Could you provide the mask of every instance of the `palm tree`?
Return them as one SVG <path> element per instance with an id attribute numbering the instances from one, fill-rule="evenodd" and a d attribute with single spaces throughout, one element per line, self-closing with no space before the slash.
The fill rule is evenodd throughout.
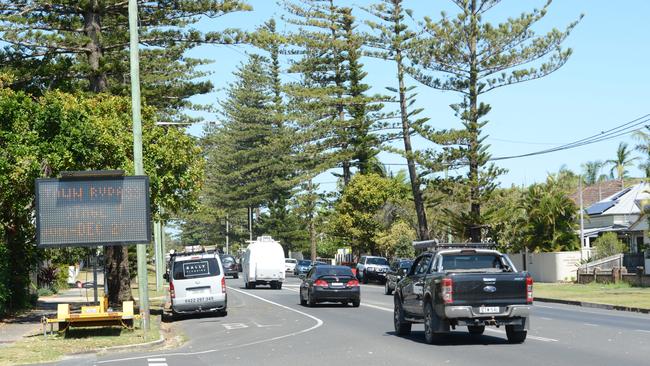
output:
<path id="1" fill-rule="evenodd" d="M 628 149 L 628 144 L 624 142 L 620 142 L 618 148 L 617 147 L 616 159 L 612 160 L 607 160 L 605 164 L 613 165 L 609 173 L 613 176 L 615 170 L 617 173 L 617 179 L 621 180 L 621 185 L 623 188 L 623 181 L 626 176 L 627 172 L 626 168 L 632 165 L 634 161 L 638 159 L 638 157 L 631 158 L 630 156 L 633 150 Z"/>
<path id="2" fill-rule="evenodd" d="M 596 160 L 597 161 L 592 161 L 582 164 L 583 174 L 585 184 L 592 185 L 602 180 L 603 176 L 599 174 L 604 164 L 602 161 Z"/>
<path id="3" fill-rule="evenodd" d="M 635 146 L 635 150 L 641 152 L 644 157 L 645 155 L 645 161 L 639 164 L 638 168 L 645 172 L 646 178 L 650 178 L 650 134 L 642 130 L 634 132 L 633 137 L 640 143 Z M 650 128 L 646 126 L 645 129 L 650 131 Z"/>

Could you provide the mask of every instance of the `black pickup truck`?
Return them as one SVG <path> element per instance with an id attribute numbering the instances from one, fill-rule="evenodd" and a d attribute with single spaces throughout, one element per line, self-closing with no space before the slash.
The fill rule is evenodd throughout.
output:
<path id="1" fill-rule="evenodd" d="M 470 334 L 481 335 L 487 326 L 505 326 L 507 338 L 510 343 L 521 343 L 525 341 L 529 324 L 529 317 L 533 300 L 533 279 L 527 272 L 517 272 L 509 258 L 495 250 L 464 248 L 459 249 L 443 249 L 433 252 L 426 252 L 417 257 L 406 277 L 397 284 L 394 296 L 394 327 L 398 335 L 410 334 L 412 323 L 424 323 L 426 343 L 433 343 L 458 326 L 467 326 Z"/>

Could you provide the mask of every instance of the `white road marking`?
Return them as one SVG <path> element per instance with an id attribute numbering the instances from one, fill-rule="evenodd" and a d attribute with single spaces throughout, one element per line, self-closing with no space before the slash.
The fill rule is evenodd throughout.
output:
<path id="1" fill-rule="evenodd" d="M 96 363 L 99 364 L 114 363 L 144 359 L 150 357 L 158 357 L 163 356 L 167 357 L 176 356 L 181 356 L 200 355 L 230 350 L 265 343 L 274 341 L 306 333 L 321 327 L 324 323 L 321 319 L 306 313 L 278 303 L 268 300 L 256 295 L 234 288 L 227 286 L 228 289 L 237 292 L 241 293 L 259 300 L 302 315 L 316 321 L 316 324 L 308 328 L 287 334 L 270 338 L 218 349 L 214 349 L 192 352 L 180 352 L 163 354 L 159 355 L 132 357 L 100 361 Z"/>
<path id="2" fill-rule="evenodd" d="M 362 302 L 361 305 L 364 306 L 376 309 L 385 311 L 390 312 L 392 313 L 394 310 L 395 309 L 387 308 Z"/>
<path id="3" fill-rule="evenodd" d="M 554 319 L 552 319 L 547 317 L 539 317 L 539 319 L 550 321 Z"/>
<path id="4" fill-rule="evenodd" d="M 600 325 L 589 323 L 583 323 L 583 325 L 595 327 L 597 327 Z"/>
<path id="5" fill-rule="evenodd" d="M 640 330 L 638 329 L 634 331 L 640 332 L 649 333 L 650 333 L 650 330 Z"/>
<path id="6" fill-rule="evenodd" d="M 222 324 L 222 326 L 228 330 L 241 329 L 248 328 L 248 325 L 241 323 L 230 323 L 226 324 Z"/>
<path id="7" fill-rule="evenodd" d="M 148 366 L 168 366 L 168 364 L 166 363 L 148 363 Z"/>
<path id="8" fill-rule="evenodd" d="M 148 358 L 147 361 L 150 362 L 165 362 L 166 360 L 166 358 Z"/>
<path id="9" fill-rule="evenodd" d="M 546 342 L 559 342 L 559 340 L 555 339 L 529 335 L 528 334 L 527 339 L 531 339 Z M 490 331 L 495 333 L 506 334 L 506 332 L 502 330 L 493 328 L 485 328 L 486 331 Z"/>

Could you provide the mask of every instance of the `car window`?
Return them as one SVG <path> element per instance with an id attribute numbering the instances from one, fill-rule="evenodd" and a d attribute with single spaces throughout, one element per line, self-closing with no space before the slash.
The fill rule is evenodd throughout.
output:
<path id="1" fill-rule="evenodd" d="M 200 259 L 196 259 L 180 261 L 175 261 L 173 269 L 173 279 L 178 280 L 199 278 L 220 275 L 220 270 L 216 258 L 202 258 Z"/>
<path id="2" fill-rule="evenodd" d="M 388 265 L 388 261 L 384 258 L 378 257 L 374 258 L 368 258 L 367 260 L 367 264 L 380 265 Z"/>
<path id="3" fill-rule="evenodd" d="M 300 260 L 299 262 L 298 260 L 298 265 L 301 266 L 308 266 L 312 263 L 310 261 L 306 260 Z"/>
<path id="4" fill-rule="evenodd" d="M 221 260 L 224 265 L 232 263 L 235 263 L 235 261 L 234 257 L 230 256 L 223 256 L 222 255 Z"/>
<path id="5" fill-rule="evenodd" d="M 315 267 L 313 268 L 307 273 L 306 278 L 312 278 L 313 275 L 315 271 Z"/>
<path id="6" fill-rule="evenodd" d="M 412 266 L 413 262 L 414 261 L 401 261 L 399 264 L 399 268 L 402 269 L 408 269 Z"/>
<path id="7" fill-rule="evenodd" d="M 490 270 L 501 271 L 505 269 L 502 262 L 500 256 L 492 254 L 450 254 L 442 256 L 442 266 L 444 271 L 463 270 Z"/>
<path id="8" fill-rule="evenodd" d="M 418 275 L 425 274 L 428 270 L 429 266 L 431 262 L 431 256 L 424 256 L 417 264 L 417 266 L 415 270 L 415 274 Z"/>
<path id="9" fill-rule="evenodd" d="M 364 256 L 363 258 L 362 256 L 359 262 L 362 264 L 366 264 L 366 257 Z"/>
<path id="10" fill-rule="evenodd" d="M 316 271 L 315 275 L 320 277 L 321 276 L 347 276 L 352 277 L 353 275 L 351 269 L 347 267 L 336 267 L 324 266 L 316 267 Z"/>

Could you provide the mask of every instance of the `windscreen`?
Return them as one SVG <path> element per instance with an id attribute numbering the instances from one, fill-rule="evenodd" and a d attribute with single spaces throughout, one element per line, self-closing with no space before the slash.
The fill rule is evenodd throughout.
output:
<path id="1" fill-rule="evenodd" d="M 230 256 L 224 256 L 222 257 L 221 258 L 222 262 L 224 265 L 231 264 L 235 263 L 235 261 L 234 257 Z"/>
<path id="2" fill-rule="evenodd" d="M 368 258 L 367 263 L 367 264 L 378 265 L 388 265 L 388 263 L 387 259 L 383 258 Z"/>
<path id="3" fill-rule="evenodd" d="M 175 261 L 173 271 L 173 279 L 178 280 L 198 278 L 214 276 L 221 274 L 219 268 L 216 258 L 202 258 L 200 259 L 196 259 L 180 261 Z"/>
<path id="4" fill-rule="evenodd" d="M 412 266 L 413 262 L 414 261 L 403 261 L 399 263 L 399 268 L 402 269 L 408 269 Z"/>
<path id="5" fill-rule="evenodd" d="M 500 256 L 492 254 L 449 254 L 442 256 L 442 266 L 444 271 L 465 270 L 483 270 L 504 271 L 506 268 Z"/>
<path id="6" fill-rule="evenodd" d="M 352 277 L 353 275 L 351 269 L 348 267 L 321 267 L 317 267 L 317 269 L 315 274 L 320 277 L 323 276 L 332 276 L 343 277 L 347 276 Z"/>
<path id="7" fill-rule="evenodd" d="M 305 260 L 300 260 L 299 262 L 298 260 L 298 265 L 301 266 L 307 266 L 311 265 L 311 261 Z"/>

